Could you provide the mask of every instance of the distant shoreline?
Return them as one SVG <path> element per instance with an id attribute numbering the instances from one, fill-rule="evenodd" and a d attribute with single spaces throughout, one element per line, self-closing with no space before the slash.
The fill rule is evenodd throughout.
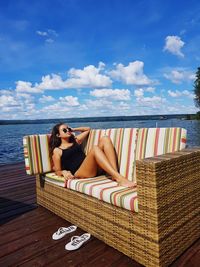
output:
<path id="1" fill-rule="evenodd" d="M 73 118 L 69 118 L 49 119 L 44 119 L 24 120 L 0 120 L 0 125 L 19 124 L 40 124 L 51 123 L 66 122 L 70 123 L 75 122 L 94 122 L 115 121 L 121 121 L 142 120 L 156 120 L 177 119 L 191 119 L 196 115 L 194 114 L 162 114 L 158 115 L 148 115 L 128 116 L 124 116 L 96 117 L 89 117 Z"/>

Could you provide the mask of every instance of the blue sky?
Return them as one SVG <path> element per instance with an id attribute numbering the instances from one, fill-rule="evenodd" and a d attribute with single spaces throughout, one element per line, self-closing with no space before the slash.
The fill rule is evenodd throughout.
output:
<path id="1" fill-rule="evenodd" d="M 193 97 L 193 85 L 197 68 L 200 64 L 200 51 L 199 47 L 200 39 L 200 4 L 198 0 L 185 1 L 163 1 L 109 0 L 35 0 L 31 1 L 21 0 L 0 0 L 0 104 L 1 108 L 0 115 L 1 119 L 33 119 L 73 117 L 168 114 L 187 113 L 196 113 Z"/>

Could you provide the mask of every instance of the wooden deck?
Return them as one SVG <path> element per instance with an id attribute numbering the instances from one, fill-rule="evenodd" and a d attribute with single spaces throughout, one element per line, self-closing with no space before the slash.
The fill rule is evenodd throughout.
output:
<path id="1" fill-rule="evenodd" d="M 105 244 L 96 238 L 92 237 L 89 242 L 78 250 L 73 252 L 67 252 L 64 248 L 65 245 L 73 235 L 80 235 L 84 232 L 80 229 L 58 241 L 53 241 L 51 237 L 53 232 L 62 226 L 69 226 L 70 224 L 42 207 L 38 207 L 36 203 L 35 188 L 35 177 L 25 175 L 24 162 L 16 164 L 0 166 L 0 171 L 1 175 L 0 182 L 0 221 L 1 225 L 0 230 L 0 266 L 4 267 L 11 266 L 46 266 L 51 267 L 55 266 L 80 267 L 109 267 L 137 267 L 142 266 L 121 253 Z M 182 255 L 170 266 L 172 267 L 195 267 L 200 266 L 200 239 Z"/>

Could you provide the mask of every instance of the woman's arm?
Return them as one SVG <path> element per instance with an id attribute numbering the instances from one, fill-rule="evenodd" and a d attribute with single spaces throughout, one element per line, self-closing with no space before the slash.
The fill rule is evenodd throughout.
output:
<path id="1" fill-rule="evenodd" d="M 55 148 L 53 152 L 53 154 L 52 158 L 54 166 L 54 170 L 56 174 L 56 175 L 61 176 L 62 176 L 66 179 L 73 179 L 74 177 L 71 173 L 70 171 L 65 170 L 61 170 L 61 154 L 62 156 L 61 152 L 63 151 L 59 150 L 61 149 Z"/>
<path id="2" fill-rule="evenodd" d="M 80 145 L 83 141 L 88 135 L 90 131 L 90 127 L 77 127 L 79 128 L 74 128 L 72 129 L 75 133 L 76 131 L 81 132 L 80 134 L 76 136 L 77 141 Z"/>

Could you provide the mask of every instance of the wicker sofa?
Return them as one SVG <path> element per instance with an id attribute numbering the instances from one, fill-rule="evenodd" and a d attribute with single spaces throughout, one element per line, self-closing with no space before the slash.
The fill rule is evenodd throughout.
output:
<path id="1" fill-rule="evenodd" d="M 49 135 L 39 135 L 25 136 L 23 140 L 26 170 L 28 174 L 36 174 L 37 203 L 41 205 L 86 231 L 145 266 L 168 266 L 200 236 L 200 207 L 199 203 L 200 197 L 200 148 L 185 149 L 186 137 L 186 130 L 179 128 L 120 128 L 116 129 L 91 129 L 87 142 L 83 145 L 86 155 L 90 150 L 92 146 L 98 144 L 100 138 L 106 135 L 110 136 L 116 151 L 120 172 L 125 175 L 128 179 L 137 181 L 137 188 L 130 189 L 119 186 L 107 176 L 102 176 L 86 179 L 77 179 L 65 182 L 63 178 L 54 175 L 49 155 L 49 149 L 48 145 Z"/>

